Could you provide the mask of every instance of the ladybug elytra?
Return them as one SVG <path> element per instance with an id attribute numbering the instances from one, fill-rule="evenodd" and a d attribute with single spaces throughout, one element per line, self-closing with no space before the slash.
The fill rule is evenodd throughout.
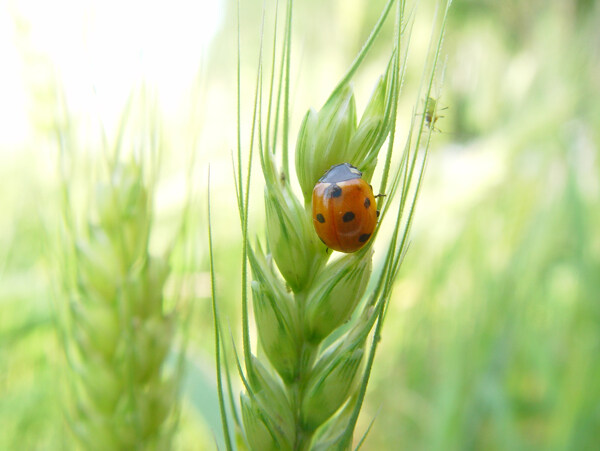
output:
<path id="1" fill-rule="evenodd" d="M 312 198 L 313 223 L 317 234 L 326 246 L 337 251 L 348 253 L 355 252 L 361 248 L 369 241 L 377 223 L 378 212 L 376 208 L 375 199 L 371 186 L 362 177 L 362 173 L 355 167 L 347 163 L 342 163 L 331 167 L 314 187 Z"/>

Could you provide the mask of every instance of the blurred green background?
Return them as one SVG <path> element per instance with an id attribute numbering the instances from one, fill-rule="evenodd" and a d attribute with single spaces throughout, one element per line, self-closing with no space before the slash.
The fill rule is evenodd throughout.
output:
<path id="1" fill-rule="evenodd" d="M 600 445 L 600 6 L 594 0 L 456 0 L 451 10 L 443 52 L 443 62 L 434 87 L 444 116 L 438 120 L 409 250 L 396 287 L 357 432 L 362 433 L 375 415 L 376 420 L 363 448 L 371 450 L 596 450 Z M 241 242 L 231 178 L 231 152 L 236 146 L 235 2 L 225 1 L 142 3 L 11 0 L 0 3 L 0 254 L 0 450 L 64 449 L 59 389 L 62 356 L 53 331 L 51 263 L 45 255 L 47 230 L 58 215 L 55 135 L 57 83 L 63 85 L 83 157 L 99 148 L 97 126 L 101 122 L 111 136 L 130 91 L 143 82 L 157 93 L 166 144 L 157 198 L 158 246 L 168 240 L 168 224 L 181 212 L 186 192 L 186 163 L 191 152 L 196 154 L 194 209 L 189 220 L 198 233 L 188 244 L 196 263 L 188 275 L 194 306 L 190 329 L 189 376 L 183 390 L 182 417 L 175 449 L 214 449 L 218 413 L 215 403 L 206 239 L 206 170 L 210 162 L 213 188 L 217 283 L 224 316 L 235 334 L 239 324 L 239 267 Z M 385 2 L 362 0 L 306 1 L 295 3 L 292 75 L 292 137 L 306 108 L 320 106 L 357 53 Z M 242 2 L 242 133 L 247 136 L 258 51 L 262 1 Z M 426 50 L 434 2 L 422 0 L 417 11 L 401 111 L 410 112 L 421 73 L 417 63 Z M 354 82 L 360 111 L 388 57 L 389 26 Z M 251 230 L 261 231 L 262 199 L 257 175 Z M 399 137 L 410 116 L 400 118 Z"/>

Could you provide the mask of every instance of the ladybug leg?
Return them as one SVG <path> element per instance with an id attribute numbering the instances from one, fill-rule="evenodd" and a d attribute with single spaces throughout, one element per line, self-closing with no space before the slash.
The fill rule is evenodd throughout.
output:
<path id="1" fill-rule="evenodd" d="M 379 217 L 380 215 L 380 210 L 376 210 L 376 217 Z"/>
<path id="2" fill-rule="evenodd" d="M 385 197 L 387 195 L 385 194 L 378 194 L 374 196 L 376 199 L 381 197 Z"/>

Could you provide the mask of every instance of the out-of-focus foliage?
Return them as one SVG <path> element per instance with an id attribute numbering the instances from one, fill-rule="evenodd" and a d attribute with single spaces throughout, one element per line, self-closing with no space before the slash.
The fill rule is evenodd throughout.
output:
<path id="1" fill-rule="evenodd" d="M 480 449 L 595 449 L 600 428 L 600 364 L 595 356 L 600 350 L 600 250 L 599 118 L 600 10 L 593 2 L 479 2 L 456 2 L 446 41 L 448 59 L 441 103 L 448 107 L 439 121 L 441 147 L 432 155 L 411 251 L 396 292 L 397 300 L 388 320 L 398 326 L 388 328 L 381 347 L 389 360 L 380 363 L 370 402 L 373 414 L 379 413 L 369 443 L 374 449 L 449 450 Z"/>
<path id="2" fill-rule="evenodd" d="M 440 117 L 414 226 L 412 242 L 391 304 L 358 433 L 377 415 L 363 449 L 455 450 L 472 449 L 596 449 L 600 427 L 600 276 L 600 101 L 600 11 L 596 1 L 538 0 L 534 1 L 455 0 L 444 44 L 447 63 L 436 87 Z M 41 219 L 51 213 L 56 184 L 53 161 L 49 161 L 48 118 L 52 111 L 52 65 L 42 63 L 22 44 L 22 78 L 37 89 L 27 92 L 29 115 L 36 129 L 22 145 L 0 141 L 0 206 L 0 449 L 61 449 L 60 410 L 54 380 L 60 349 L 54 341 L 49 286 L 42 258 L 45 230 Z M 224 321 L 236 333 L 238 307 L 227 301 L 239 299 L 239 235 L 230 176 L 230 151 L 235 145 L 235 3 L 223 4 L 222 25 L 204 55 L 201 100 L 195 101 L 195 110 L 202 119 L 194 122 L 188 109 L 171 118 L 171 139 L 179 143 L 198 132 L 199 167 L 210 160 L 220 204 L 214 211 L 217 283 Z M 349 65 L 381 9 L 381 2 L 366 0 L 310 1 L 296 3 L 292 57 L 292 137 L 307 106 L 320 103 Z M 204 207 L 190 217 L 198 232 L 198 268 L 193 278 L 196 297 L 190 328 L 190 357 L 202 374 L 212 375 L 212 331 L 203 239 L 205 232 Z M 214 448 L 210 425 L 218 425 L 211 416 L 210 382 L 188 381 L 176 449 Z M 262 2 L 242 2 L 242 89 L 253 92 Z M 426 24 L 415 23 L 415 60 L 428 38 Z M 171 176 L 181 155 L 165 155 L 165 174 Z M 405 94 L 422 74 L 407 72 Z M 165 209 L 175 198 L 163 185 Z M 18 33 L 26 32 L 26 16 L 19 16 Z M 356 91 L 372 89 L 370 84 L 358 81 Z M 262 220 L 259 203 L 250 220 Z M 199 187 L 206 173 L 204 166 L 196 177 Z"/>

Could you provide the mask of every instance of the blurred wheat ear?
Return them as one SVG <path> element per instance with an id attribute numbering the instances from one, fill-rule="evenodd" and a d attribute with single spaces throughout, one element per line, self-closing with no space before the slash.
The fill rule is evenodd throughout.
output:
<path id="1" fill-rule="evenodd" d="M 244 388 L 241 398 L 241 415 L 234 414 L 238 440 L 253 450 L 350 450 L 358 417 L 363 401 L 393 284 L 407 249 L 408 235 L 423 176 L 432 129 L 427 126 L 421 100 L 431 96 L 450 1 L 437 2 L 439 10 L 432 23 L 432 35 L 419 90 L 415 94 L 411 125 L 404 141 L 402 154 L 393 159 L 398 101 L 405 71 L 413 19 L 404 1 L 388 1 L 363 48 L 346 74 L 319 111 L 308 110 L 300 127 L 296 144 L 295 167 L 299 189 L 293 186 L 289 166 L 289 110 L 292 0 L 287 2 L 280 62 L 276 64 L 277 26 L 274 33 L 273 73 L 265 75 L 261 52 L 259 59 L 251 138 L 245 163 L 239 138 L 235 183 L 243 237 L 242 288 L 243 365 L 238 359 L 238 369 Z M 357 252 L 330 260 L 331 254 L 317 237 L 312 224 L 311 194 L 315 184 L 327 169 L 338 163 L 349 163 L 361 170 L 367 183 L 377 174 L 380 181 L 378 192 L 387 194 L 377 202 L 381 211 L 379 225 L 391 216 L 393 232 L 384 247 L 387 251 L 376 264 L 382 269 L 373 275 L 373 244 L 377 238 L 379 227 L 369 242 Z M 350 83 L 392 11 L 395 11 L 394 39 L 390 44 L 390 58 L 361 117 L 357 117 L 353 91 Z M 252 245 L 248 228 L 249 184 L 256 145 L 265 182 L 264 195 L 266 218 L 263 244 Z M 227 450 L 232 448 L 223 384 L 218 382 Z M 257 351 L 251 347 L 248 287 L 250 287 L 258 341 Z M 216 338 L 222 335 L 215 296 L 213 292 Z M 217 376 L 221 382 L 222 364 L 217 357 Z M 217 339 L 216 355 L 226 348 Z M 263 78 L 271 80 L 263 96 Z M 248 285 L 248 263 L 253 281 Z M 276 130 L 282 130 L 281 144 Z M 387 150 L 381 152 L 387 140 Z"/>
<path id="2" fill-rule="evenodd" d="M 155 107 L 147 107 L 144 95 L 132 99 L 121 120 L 114 146 L 109 146 L 107 137 L 98 158 L 78 148 L 71 137 L 75 133 L 67 118 L 57 130 L 60 141 L 60 170 L 62 181 L 62 224 L 54 254 L 60 289 L 56 297 L 57 327 L 65 352 L 67 364 L 64 413 L 75 444 L 85 450 L 170 450 L 178 415 L 178 388 L 181 370 L 181 361 L 167 368 L 166 361 L 173 345 L 177 325 L 176 308 L 166 309 L 164 291 L 169 272 L 170 247 L 161 255 L 152 255 L 149 248 L 154 216 L 153 201 L 161 146 L 158 121 Z M 141 105 L 142 113 L 137 115 L 132 107 Z"/>

